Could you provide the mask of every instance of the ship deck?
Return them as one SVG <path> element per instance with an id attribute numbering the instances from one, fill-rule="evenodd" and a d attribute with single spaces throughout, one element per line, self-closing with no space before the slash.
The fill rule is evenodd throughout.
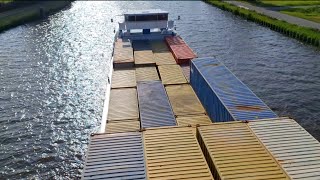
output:
<path id="1" fill-rule="evenodd" d="M 125 39 L 117 39 L 114 45 L 114 52 L 112 61 L 111 84 L 108 85 L 100 132 L 92 135 L 86 156 L 86 161 L 82 179 L 89 179 L 300 179 L 313 179 L 320 176 L 317 170 L 320 166 L 320 143 L 315 139 L 293 120 L 289 118 L 280 118 L 256 96 L 222 64 L 211 59 L 196 58 L 196 55 L 182 39 L 173 35 L 172 39 L 141 38 Z"/>

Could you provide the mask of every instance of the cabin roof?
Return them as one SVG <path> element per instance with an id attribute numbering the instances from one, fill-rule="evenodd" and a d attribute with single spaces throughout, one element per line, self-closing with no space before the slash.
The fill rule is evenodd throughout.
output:
<path id="1" fill-rule="evenodd" d="M 125 16 L 132 15 L 148 15 L 163 14 L 168 14 L 168 12 L 166 11 L 164 11 L 160 9 L 151 9 L 147 10 L 131 10 L 124 13 Z"/>

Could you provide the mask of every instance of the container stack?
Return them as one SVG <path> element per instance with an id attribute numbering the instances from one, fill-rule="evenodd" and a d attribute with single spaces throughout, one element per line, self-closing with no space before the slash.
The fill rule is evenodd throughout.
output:
<path id="1" fill-rule="evenodd" d="M 177 36 L 169 36 L 165 38 L 165 40 L 177 63 L 179 64 L 183 64 L 187 63 L 187 65 L 190 61 L 191 60 L 197 57 L 195 53 L 192 50 L 184 41 L 181 37 Z"/>
<path id="2" fill-rule="evenodd" d="M 183 46 L 184 42 L 180 37 L 167 37 L 166 41 L 169 47 L 162 41 L 134 41 L 132 55 L 134 60 L 129 68 L 129 61 L 116 61 L 112 77 L 107 120 L 104 133 L 92 135 L 87 153 L 82 179 L 214 179 L 243 179 L 247 180 L 264 179 L 320 179 L 320 143 L 316 140 L 291 118 L 279 118 L 246 86 L 238 79 L 220 62 L 212 58 L 200 58 L 192 60 L 191 67 L 176 63 L 187 62 L 182 53 L 171 46 Z M 119 55 L 120 49 L 132 48 L 130 42 L 117 41 L 115 49 Z M 189 72 L 191 85 L 187 82 L 188 72 Z M 175 54 L 176 64 L 169 49 Z M 212 123 L 214 121 L 222 123 Z"/>
<path id="3" fill-rule="evenodd" d="M 234 75 L 229 71 L 227 67 L 217 60 L 213 58 L 198 58 L 193 60 L 192 61 L 191 66 L 190 83 L 206 110 L 210 118 L 215 120 L 216 122 L 220 122 L 238 120 L 251 120 L 277 117 L 277 115 L 243 83 Z"/>

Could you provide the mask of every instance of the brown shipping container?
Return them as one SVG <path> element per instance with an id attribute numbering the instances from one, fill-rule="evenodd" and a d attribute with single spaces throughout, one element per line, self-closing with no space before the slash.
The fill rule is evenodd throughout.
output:
<path id="1" fill-rule="evenodd" d="M 169 99 L 169 100 L 173 109 L 173 111 L 176 116 L 183 115 L 201 114 L 205 114 L 205 111 L 202 105 L 198 99 L 192 88 L 189 84 L 182 84 L 180 85 L 169 85 L 164 88 L 166 89 Z"/>
<path id="2" fill-rule="evenodd" d="M 197 137 L 213 174 L 215 179 L 242 179 L 246 180 L 267 179 L 289 179 L 285 172 L 262 144 L 249 128 L 246 123 L 238 122 L 232 123 L 220 123 L 203 126 L 198 127 Z"/>
<path id="3" fill-rule="evenodd" d="M 168 65 L 172 64 L 172 65 L 176 64 L 176 62 L 171 52 L 169 51 L 167 52 L 158 52 L 154 53 L 155 59 L 157 65 Z"/>
<path id="4" fill-rule="evenodd" d="M 152 51 L 150 50 L 146 50 L 142 51 L 134 51 L 135 66 L 136 65 L 155 65 L 155 59 Z"/>
<path id="5" fill-rule="evenodd" d="M 130 42 L 122 43 L 124 42 L 116 42 L 114 48 L 114 52 L 113 59 L 114 67 L 127 66 L 133 66 L 134 61 L 133 54 L 133 49 L 131 46 Z"/>
<path id="6" fill-rule="evenodd" d="M 137 120 L 123 120 L 119 121 L 112 121 L 106 124 L 106 128 L 105 132 L 109 134 L 115 133 L 130 132 L 139 131 L 140 129 L 140 122 Z"/>
<path id="7" fill-rule="evenodd" d="M 195 128 L 189 127 L 183 127 L 181 128 L 170 128 L 148 129 L 143 132 L 143 136 L 145 152 L 147 175 L 148 179 L 204 179 L 213 179 L 212 175 L 197 141 L 195 134 Z"/>
<path id="8" fill-rule="evenodd" d="M 136 78 L 137 82 L 142 81 L 148 81 L 159 80 L 158 72 L 157 71 L 156 67 L 137 67 L 136 70 Z"/>
<path id="9" fill-rule="evenodd" d="M 250 128 L 271 153 L 280 164 L 290 177 L 292 179 L 310 180 L 315 179 L 320 179 L 320 143 L 296 122 L 292 119 L 286 118 L 278 118 L 276 119 L 268 119 L 256 121 L 251 121 L 247 124 Z"/>
<path id="10" fill-rule="evenodd" d="M 169 48 L 173 55 L 177 63 L 180 64 L 189 63 L 190 60 L 197 57 L 196 55 L 189 46 L 185 43 L 181 37 L 177 36 L 169 36 L 165 38 L 166 43 L 168 44 Z"/>
<path id="11" fill-rule="evenodd" d="M 176 119 L 178 126 L 191 126 L 189 125 L 193 126 L 206 124 L 210 124 L 212 123 L 208 116 L 204 114 L 198 114 L 196 115 L 182 116 L 178 116 Z"/>
<path id="12" fill-rule="evenodd" d="M 139 119 L 139 112 L 138 107 L 137 92 L 135 88 L 123 88 L 119 89 L 111 89 L 110 96 L 109 108 L 107 120 L 108 122 L 113 121 L 122 120 L 135 119 Z"/>
<path id="13" fill-rule="evenodd" d="M 163 84 L 167 85 L 172 84 L 180 84 L 187 83 L 186 79 L 183 74 L 181 67 L 178 65 L 161 65 L 163 66 L 158 66 L 159 71 L 161 79 Z"/>
<path id="14" fill-rule="evenodd" d="M 111 88 L 119 88 L 132 87 L 136 87 L 136 80 L 135 69 L 133 68 L 130 69 L 114 70 L 112 76 L 112 81 Z"/>

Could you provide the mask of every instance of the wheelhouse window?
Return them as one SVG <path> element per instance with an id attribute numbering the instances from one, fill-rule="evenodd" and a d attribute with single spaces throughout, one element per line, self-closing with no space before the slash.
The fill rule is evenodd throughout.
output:
<path id="1" fill-rule="evenodd" d="M 158 16 L 158 20 L 168 20 L 168 14 L 161 14 L 159 15 Z"/>
<path id="2" fill-rule="evenodd" d="M 126 16 L 125 19 L 127 21 L 151 21 L 164 20 L 168 20 L 168 14 L 159 14 L 157 15 L 139 15 L 135 16 L 135 15 Z"/>

